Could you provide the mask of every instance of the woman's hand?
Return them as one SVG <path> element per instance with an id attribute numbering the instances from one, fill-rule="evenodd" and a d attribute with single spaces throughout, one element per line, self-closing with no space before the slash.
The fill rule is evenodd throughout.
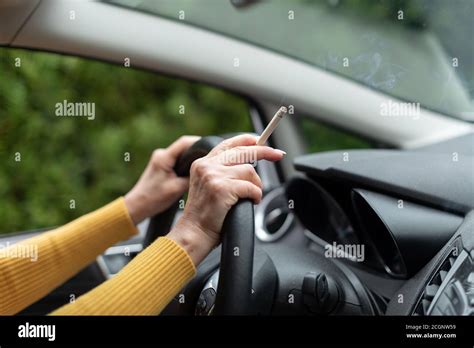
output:
<path id="1" fill-rule="evenodd" d="M 274 161 L 281 160 L 285 152 L 265 146 L 256 146 L 257 139 L 250 135 L 241 135 L 224 141 L 213 149 L 208 155 L 195 161 L 191 166 L 189 196 L 182 216 L 168 236 L 182 246 L 188 253 L 196 265 L 219 243 L 221 230 L 225 216 L 232 206 L 237 203 L 239 199 L 250 198 L 256 203 L 260 202 L 262 195 L 262 183 L 253 166 L 248 163 L 263 159 Z"/>
<path id="2" fill-rule="evenodd" d="M 189 184 L 189 178 L 181 178 L 176 175 L 173 168 L 179 156 L 200 138 L 196 136 L 182 136 L 166 149 L 158 149 L 154 151 L 148 164 L 139 180 L 130 192 L 125 195 L 125 204 L 134 223 L 137 224 L 147 218 L 164 211 L 174 202 L 181 197 L 188 188 Z"/>

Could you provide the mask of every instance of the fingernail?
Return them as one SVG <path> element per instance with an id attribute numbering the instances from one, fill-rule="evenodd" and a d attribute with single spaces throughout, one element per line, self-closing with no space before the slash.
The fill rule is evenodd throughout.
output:
<path id="1" fill-rule="evenodd" d="M 284 157 L 287 153 L 284 151 L 279 149 L 275 149 L 276 152 L 281 153 Z"/>

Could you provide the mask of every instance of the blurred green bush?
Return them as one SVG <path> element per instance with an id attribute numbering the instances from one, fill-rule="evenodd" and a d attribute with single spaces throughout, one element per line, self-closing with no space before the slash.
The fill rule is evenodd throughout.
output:
<path id="1" fill-rule="evenodd" d="M 153 149 L 167 146 L 180 136 L 186 134 L 205 135 L 252 131 L 247 101 L 243 98 L 219 89 L 198 83 L 167 77 L 153 73 L 87 59 L 34 51 L 0 48 L 0 233 L 44 228 L 63 224 L 97 208 L 126 193 L 135 183 L 145 166 Z M 302 117 L 301 130 L 311 152 L 343 148 L 370 147 L 368 142 Z M 59 117 L 55 116 L 56 104 L 64 102 L 95 102 L 95 120 L 89 120 L 85 117 Z M 129 152 L 130 162 L 123 160 Z M 71 210 L 71 200 L 74 200 L 75 208 Z M 179 113 L 184 105 L 184 114 Z"/>
<path id="2" fill-rule="evenodd" d="M 206 135 L 251 130 L 247 104 L 244 99 L 218 89 L 195 83 L 96 61 L 47 53 L 1 48 L 0 56 L 0 233 L 40 228 L 62 224 L 103 205 L 128 191 L 138 178 L 145 166 L 153 149 L 167 146 L 182 134 Z M 89 120 L 85 117 L 56 117 L 55 104 L 64 100 L 71 102 L 95 102 L 96 120 Z M 130 153 L 130 162 L 123 161 L 125 152 Z M 70 200 L 75 200 L 76 209 L 70 209 Z M 185 106 L 185 113 L 180 115 L 180 105 Z M 17 155 L 21 155 L 21 161 L 15 161 Z M 20 61 L 21 67 L 15 66 Z"/>

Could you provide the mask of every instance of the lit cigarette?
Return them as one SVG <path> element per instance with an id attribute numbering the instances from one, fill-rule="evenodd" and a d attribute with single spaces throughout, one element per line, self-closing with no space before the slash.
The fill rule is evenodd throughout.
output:
<path id="1" fill-rule="evenodd" d="M 288 111 L 286 107 L 282 106 L 275 114 L 274 116 L 262 133 L 257 142 L 257 145 L 264 145 L 270 136 L 276 128 L 281 120 L 287 112 Z"/>

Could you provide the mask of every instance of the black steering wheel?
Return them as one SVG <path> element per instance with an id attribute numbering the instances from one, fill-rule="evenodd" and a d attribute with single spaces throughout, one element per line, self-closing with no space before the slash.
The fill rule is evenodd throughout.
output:
<path id="1" fill-rule="evenodd" d="M 222 244 L 218 288 L 213 315 L 251 315 L 252 301 L 252 280 L 254 249 L 254 211 L 252 201 L 246 199 L 240 201 L 230 209 L 224 221 L 222 229 Z M 223 138 L 215 136 L 208 136 L 200 139 L 181 155 L 174 168 L 177 175 L 182 177 L 189 176 L 190 167 L 193 161 L 208 154 L 211 149 L 221 142 Z M 179 200 L 166 211 L 151 218 L 144 242 L 144 248 L 158 237 L 166 234 L 170 229 L 179 206 Z"/>

